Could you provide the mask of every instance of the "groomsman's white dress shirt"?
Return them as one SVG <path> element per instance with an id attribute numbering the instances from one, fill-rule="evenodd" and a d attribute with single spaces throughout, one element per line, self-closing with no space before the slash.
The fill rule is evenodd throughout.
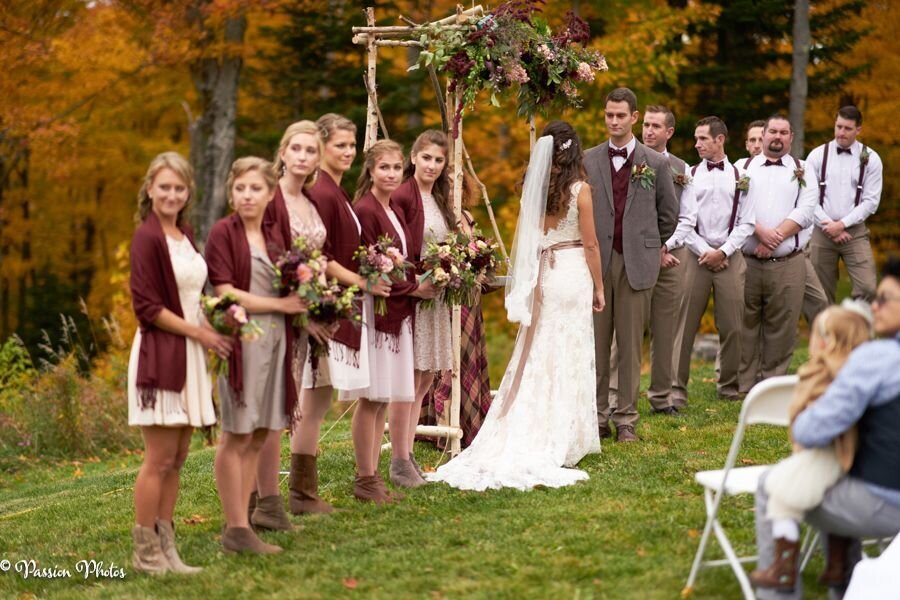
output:
<path id="1" fill-rule="evenodd" d="M 754 205 L 757 223 L 767 228 L 774 228 L 787 218 L 799 225 L 801 229 L 799 233 L 784 240 L 773 252 L 772 257 L 777 258 L 787 256 L 804 248 L 811 237 L 811 228 L 814 218 L 816 197 L 807 193 L 809 188 L 815 186 L 815 182 L 808 172 L 805 176 L 806 186 L 802 188 L 795 176 L 795 170 L 801 167 L 801 163 L 788 154 L 780 158 L 781 166 L 765 164 L 772 161 L 761 153 L 750 162 L 747 172 L 750 178 L 750 188 L 749 195 Z M 743 244 L 743 253 L 754 254 L 759 243 L 755 235 L 750 235 Z"/>
<path id="2" fill-rule="evenodd" d="M 814 198 L 815 207 L 815 225 L 820 226 L 822 222 L 828 220 L 834 221 L 841 220 L 847 228 L 863 222 L 876 211 L 879 205 L 883 183 L 882 178 L 883 164 L 878 154 L 867 146 L 869 157 L 863 179 L 863 187 L 859 205 L 854 207 L 860 170 L 860 161 L 863 144 L 857 140 L 849 147 L 850 153 L 838 152 L 838 144 L 833 140 L 828 144 L 829 152 L 826 170 L 826 191 L 823 205 L 819 206 L 819 181 L 825 145 L 820 146 L 812 150 L 806 159 L 807 175 L 807 186 L 803 194 Z"/>
<path id="3" fill-rule="evenodd" d="M 698 211 L 696 230 L 691 230 L 685 240 L 687 246 L 696 256 L 701 256 L 707 251 L 721 249 L 728 257 L 740 249 L 747 237 L 753 233 L 755 225 L 755 209 L 752 195 L 741 192 L 738 204 L 738 209 L 733 229 L 729 234 L 729 225 L 733 208 L 736 185 L 733 166 L 726 156 L 722 169 L 715 168 L 709 169 L 707 159 L 702 160 L 694 171 L 690 185 L 686 187 L 682 197 L 682 202 L 693 203 Z M 739 176 L 745 175 L 739 168 Z M 751 191 L 754 184 L 751 180 Z"/>

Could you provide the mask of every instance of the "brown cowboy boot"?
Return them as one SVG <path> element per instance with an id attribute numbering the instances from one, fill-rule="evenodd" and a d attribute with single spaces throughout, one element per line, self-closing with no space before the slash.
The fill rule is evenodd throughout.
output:
<path id="1" fill-rule="evenodd" d="M 222 537 L 222 542 L 224 553 L 233 553 L 272 554 L 279 553 L 283 550 L 279 546 L 266 543 L 259 539 L 251 528 L 226 527 Z"/>
<path id="2" fill-rule="evenodd" d="M 819 582 L 830 587 L 837 587 L 846 586 L 850 580 L 847 574 L 847 553 L 851 541 L 850 538 L 834 535 L 828 535 L 827 544 L 828 549 L 825 569 L 818 579 Z"/>
<path id="3" fill-rule="evenodd" d="M 316 456 L 292 453 L 289 480 L 289 511 L 296 515 L 316 513 L 331 513 L 335 510 L 333 506 L 321 499 L 318 495 L 317 460 Z"/>
<path id="4" fill-rule="evenodd" d="M 781 592 L 793 592 L 795 587 L 797 571 L 797 560 L 799 552 L 799 541 L 791 542 L 784 538 L 775 538 L 775 554 L 773 563 L 766 569 L 758 569 L 751 572 L 750 579 L 754 586 L 764 588 L 773 588 Z"/>

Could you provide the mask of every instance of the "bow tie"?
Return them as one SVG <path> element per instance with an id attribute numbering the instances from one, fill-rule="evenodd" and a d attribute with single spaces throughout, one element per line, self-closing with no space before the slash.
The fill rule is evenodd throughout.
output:
<path id="1" fill-rule="evenodd" d="M 784 165 L 781 158 L 776 159 L 778 160 L 766 160 L 763 166 L 784 166 Z"/>
<path id="2" fill-rule="evenodd" d="M 610 146 L 608 149 L 609 158 L 611 159 L 618 156 L 627 159 L 628 153 L 626 148 L 617 149 Z"/>
<path id="3" fill-rule="evenodd" d="M 837 153 L 838 155 L 846 153 L 847 154 L 852 154 L 851 148 L 845 148 L 837 147 Z"/>
<path id="4" fill-rule="evenodd" d="M 709 162 L 708 160 L 707 165 L 708 171 L 713 171 L 711 170 L 718 169 L 724 171 L 724 161 L 714 162 Z"/>

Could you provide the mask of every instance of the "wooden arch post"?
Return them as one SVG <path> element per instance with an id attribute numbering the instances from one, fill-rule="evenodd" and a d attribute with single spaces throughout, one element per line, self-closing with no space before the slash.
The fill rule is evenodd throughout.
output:
<path id="1" fill-rule="evenodd" d="M 364 78 L 368 96 L 364 151 L 377 141 L 379 125 L 386 138 L 387 131 L 378 106 L 376 81 L 377 51 L 379 46 L 422 46 L 415 38 L 423 29 L 422 25 L 411 24 L 407 26 L 375 26 L 374 8 L 366 8 L 367 27 L 352 27 L 353 43 L 367 46 L 367 68 Z M 460 427 L 461 395 L 461 306 L 455 305 L 452 309 L 452 330 L 453 370 L 451 399 L 447 412 L 447 423 L 434 426 L 418 426 L 416 432 L 420 435 L 446 438 L 449 442 L 450 455 L 460 453 L 462 432 Z M 499 232 L 486 188 L 475 173 L 469 156 L 465 149 L 462 137 L 462 119 L 460 119 L 458 137 L 448 136 L 453 164 L 453 210 L 458 221 L 462 218 L 462 196 L 465 168 L 480 187 L 491 221 L 494 233 L 504 258 L 508 260 L 506 249 Z M 480 5 L 467 10 L 458 9 L 456 14 L 430 24 L 450 28 L 465 28 L 463 22 L 466 17 L 484 14 Z M 461 91 L 457 90 L 450 104 L 457 107 L 462 99 Z M 440 104 L 441 92 L 436 84 L 436 94 Z M 403 41 L 402 37 L 412 38 Z"/>

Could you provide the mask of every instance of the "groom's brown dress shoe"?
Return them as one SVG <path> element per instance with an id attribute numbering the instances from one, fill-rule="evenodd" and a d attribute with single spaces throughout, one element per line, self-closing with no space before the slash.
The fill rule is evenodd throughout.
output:
<path id="1" fill-rule="evenodd" d="M 598 427 L 599 437 L 602 439 L 611 438 L 611 431 L 608 425 L 604 424 L 600 424 Z"/>
<path id="2" fill-rule="evenodd" d="M 617 442 L 635 442 L 639 441 L 639 437 L 635 434 L 633 426 L 627 425 L 617 426 Z"/>

